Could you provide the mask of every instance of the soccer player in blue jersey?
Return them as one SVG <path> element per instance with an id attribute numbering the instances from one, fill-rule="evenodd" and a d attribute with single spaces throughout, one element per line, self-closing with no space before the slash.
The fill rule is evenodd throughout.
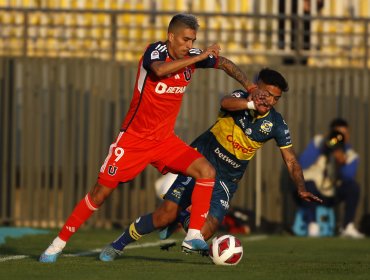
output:
<path id="1" fill-rule="evenodd" d="M 321 202 L 321 199 L 306 191 L 303 174 L 293 149 L 289 129 L 282 116 L 273 108 L 284 92 L 288 90 L 288 85 L 284 77 L 277 71 L 265 68 L 259 72 L 257 83 L 258 89 L 266 94 L 262 103 L 252 99 L 248 92 L 241 90 L 234 91 L 231 95 L 225 96 L 221 102 L 221 110 L 218 118 L 214 125 L 198 137 L 191 145 L 199 151 L 216 168 L 216 178 L 209 211 L 206 221 L 201 231 L 205 240 L 209 239 L 216 231 L 226 214 L 231 200 L 237 188 L 237 183 L 242 177 L 249 162 L 259 148 L 270 139 L 274 139 L 279 148 L 290 175 L 296 186 L 299 197 L 303 200 Z M 164 201 L 152 214 L 155 225 L 146 223 L 144 219 L 139 218 L 128 227 L 121 236 L 102 250 L 99 258 L 103 261 L 111 261 L 120 255 L 125 246 L 134 241 L 138 240 L 142 235 L 146 234 L 163 227 L 164 238 L 168 237 L 171 232 L 167 226 L 177 221 L 177 216 L 182 217 L 182 223 L 188 219 L 186 214 L 179 215 L 180 211 L 186 209 L 192 204 L 191 196 L 195 182 L 193 178 L 182 175 L 179 175 L 164 197 Z M 257 112 L 267 112 L 262 114 Z"/>

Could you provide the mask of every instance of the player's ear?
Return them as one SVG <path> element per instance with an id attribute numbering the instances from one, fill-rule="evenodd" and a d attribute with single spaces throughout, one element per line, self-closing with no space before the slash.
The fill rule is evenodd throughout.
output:
<path id="1" fill-rule="evenodd" d="M 175 41 L 174 40 L 174 33 L 170 32 L 168 34 L 168 40 L 171 42 Z"/>

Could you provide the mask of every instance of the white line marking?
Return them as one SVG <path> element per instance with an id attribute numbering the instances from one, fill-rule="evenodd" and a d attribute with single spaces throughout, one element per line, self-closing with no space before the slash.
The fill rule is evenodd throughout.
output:
<path id="1" fill-rule="evenodd" d="M 13 256 L 0 257 L 0 262 L 3 262 L 11 260 L 15 260 L 22 259 L 30 257 L 26 255 L 15 255 Z"/>
<path id="2" fill-rule="evenodd" d="M 149 242 L 141 244 L 136 244 L 128 245 L 124 250 L 143 248 L 159 246 L 178 241 L 182 241 L 179 239 L 169 239 L 165 241 Z M 96 254 L 101 252 L 101 248 L 97 248 L 99 249 L 95 249 L 78 253 L 72 254 L 64 254 L 61 256 L 66 257 L 70 257 L 87 256 Z M 0 262 L 23 259 L 25 258 L 29 258 L 31 256 L 25 255 L 1 256 L 0 254 Z M 241 240 L 250 242 L 253 241 L 258 241 L 263 240 L 268 238 L 268 236 L 266 235 L 255 235 L 257 236 L 253 236 L 241 238 Z"/>
<path id="3" fill-rule="evenodd" d="M 141 248 L 153 247 L 163 245 L 177 241 L 174 239 L 169 239 L 165 241 L 150 242 L 141 244 L 136 244 L 128 245 L 126 248 L 125 246 L 125 250 Z M 72 254 L 63 254 L 63 256 L 70 257 L 85 256 L 92 255 L 98 253 L 100 253 L 102 249 L 100 248 L 96 248 L 98 249 L 95 249 L 83 252 Z"/>
<path id="4" fill-rule="evenodd" d="M 255 235 L 257 236 L 253 236 L 241 238 L 241 240 L 250 241 L 258 241 L 263 240 L 268 238 L 268 236 L 266 235 Z"/>

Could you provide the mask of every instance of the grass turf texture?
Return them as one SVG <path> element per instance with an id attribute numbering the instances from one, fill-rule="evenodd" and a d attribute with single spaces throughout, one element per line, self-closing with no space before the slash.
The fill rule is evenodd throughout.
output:
<path id="1" fill-rule="evenodd" d="M 186 255 L 179 250 L 183 237 L 182 233 L 174 235 L 176 246 L 171 248 L 167 251 L 160 250 L 159 246 L 127 249 L 122 256 L 113 262 L 107 263 L 99 261 L 97 252 L 84 256 L 61 256 L 55 264 L 44 264 L 37 261 L 40 254 L 58 233 L 54 231 L 49 234 L 31 235 L 20 238 L 7 238 L 5 244 L 0 245 L 0 279 L 103 279 L 177 279 L 213 279 L 285 279 L 322 279 L 370 279 L 370 239 L 356 240 L 337 238 L 302 238 L 286 236 L 270 236 L 257 240 L 250 237 L 238 236 L 241 240 L 244 250 L 243 260 L 236 266 L 215 266 L 208 257 L 202 257 L 198 255 Z M 70 240 L 63 254 L 76 254 L 103 247 L 119 235 L 121 231 L 81 230 Z M 144 244 L 158 241 L 157 234 L 152 234 L 141 239 L 137 244 Z M 24 259 L 3 261 L 6 256 L 27 255 Z"/>

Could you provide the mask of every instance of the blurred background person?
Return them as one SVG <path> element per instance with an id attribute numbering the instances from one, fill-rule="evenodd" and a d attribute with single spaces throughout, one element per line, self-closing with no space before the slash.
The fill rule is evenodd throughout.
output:
<path id="1" fill-rule="evenodd" d="M 350 138 L 349 126 L 346 120 L 340 118 L 336 118 L 331 121 L 328 134 L 324 135 L 316 135 L 308 145 L 299 158 L 304 174 L 307 190 L 315 194 L 323 199 L 323 205 L 329 207 L 333 207 L 337 205 L 341 202 L 345 202 L 345 207 L 343 220 L 341 224 L 341 236 L 356 238 L 362 238 L 365 236 L 357 230 L 354 224 L 355 218 L 360 196 L 360 188 L 355 178 L 359 163 L 359 157 L 350 144 L 349 140 Z M 308 236 L 319 236 L 319 227 L 316 218 L 315 212 L 317 205 L 312 205 L 299 201 L 298 205 L 304 207 L 308 225 Z"/>

